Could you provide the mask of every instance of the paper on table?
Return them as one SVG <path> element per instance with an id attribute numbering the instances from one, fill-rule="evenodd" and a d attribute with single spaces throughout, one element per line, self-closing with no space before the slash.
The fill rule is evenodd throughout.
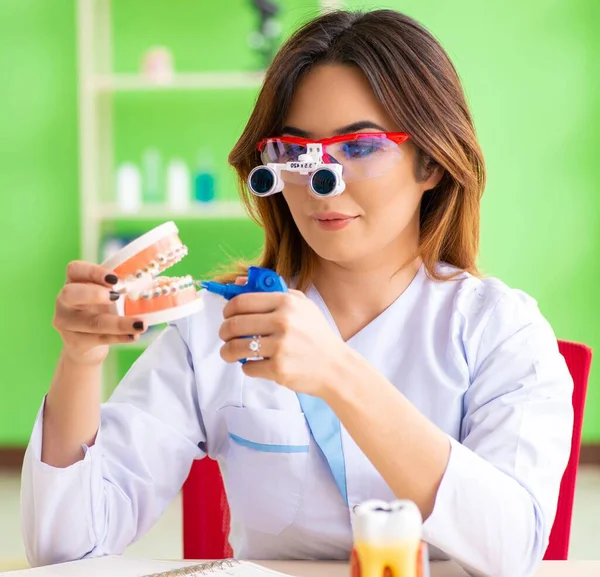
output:
<path id="1" fill-rule="evenodd" d="M 19 577 L 82 577 L 83 574 L 87 577 L 144 577 L 149 574 L 181 568 L 196 564 L 198 562 L 187 561 L 150 560 L 130 558 L 118 556 L 105 556 L 96 558 L 57 564 L 30 569 L 0 573 L 4 577 L 10 576 Z"/>
<path id="2" fill-rule="evenodd" d="M 12 576 L 17 577 L 80 577 L 84 575 L 88 577 L 147 577 L 164 572 L 170 574 L 178 569 L 198 565 L 199 561 L 177 561 L 140 559 L 117 556 L 105 556 L 101 557 L 53 565 L 30 569 L 0 573 L 2 577 Z M 283 574 L 249 562 L 237 562 L 232 566 L 223 565 L 210 571 L 212 577 L 222 576 L 239 577 L 288 577 Z"/>

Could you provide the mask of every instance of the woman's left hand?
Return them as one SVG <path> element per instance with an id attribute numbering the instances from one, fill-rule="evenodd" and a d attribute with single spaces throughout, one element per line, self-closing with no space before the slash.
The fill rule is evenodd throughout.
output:
<path id="1" fill-rule="evenodd" d="M 225 319 L 218 334 L 225 343 L 221 350 L 221 357 L 229 363 L 256 356 L 264 360 L 248 361 L 242 367 L 246 375 L 271 380 L 295 391 L 321 397 L 336 381 L 336 367 L 340 365 L 343 356 L 347 350 L 347 345 L 333 330 L 317 306 L 301 292 L 290 289 L 290 293 L 248 293 L 239 295 L 228 302 L 223 311 Z M 259 336 L 260 350 L 255 353 L 250 348 L 251 339 L 247 336 Z"/>

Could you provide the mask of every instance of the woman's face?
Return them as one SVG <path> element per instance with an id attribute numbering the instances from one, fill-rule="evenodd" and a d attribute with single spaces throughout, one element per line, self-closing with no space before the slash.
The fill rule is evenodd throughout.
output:
<path id="1" fill-rule="evenodd" d="M 400 145 L 389 168 L 382 174 L 365 179 L 347 182 L 345 191 L 336 197 L 316 198 L 311 194 L 307 185 L 285 183 L 283 193 L 299 231 L 318 256 L 325 260 L 346 266 L 361 264 L 373 265 L 380 260 L 395 264 L 407 257 L 418 246 L 419 230 L 419 205 L 424 191 L 434 187 L 442 176 L 436 170 L 427 181 L 417 183 L 414 172 L 416 150 L 410 140 Z M 378 102 L 362 72 L 355 67 L 340 65 L 320 65 L 308 73 L 297 86 L 285 123 L 282 135 L 289 135 L 320 139 L 348 132 L 398 132 L 402 129 L 395 125 Z M 346 128 L 361 122 L 362 129 Z"/>

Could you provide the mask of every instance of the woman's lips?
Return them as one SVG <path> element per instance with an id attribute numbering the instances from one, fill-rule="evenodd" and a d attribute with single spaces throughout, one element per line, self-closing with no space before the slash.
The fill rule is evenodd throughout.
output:
<path id="1" fill-rule="evenodd" d="M 312 216 L 313 219 L 320 228 L 327 231 L 336 231 L 344 228 L 354 221 L 358 217 L 339 213 L 320 213 Z"/>

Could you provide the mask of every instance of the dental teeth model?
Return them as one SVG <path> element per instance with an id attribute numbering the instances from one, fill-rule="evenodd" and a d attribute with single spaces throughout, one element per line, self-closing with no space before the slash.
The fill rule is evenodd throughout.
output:
<path id="1" fill-rule="evenodd" d="M 429 577 L 429 563 L 426 543 L 421 540 L 422 526 L 422 519 L 419 509 L 412 501 L 399 500 L 389 503 L 378 500 L 369 500 L 355 507 L 353 526 L 354 545 L 351 558 L 351 577 Z"/>
<path id="2" fill-rule="evenodd" d="M 113 304 L 114 312 L 122 316 L 134 316 L 144 322 L 146 326 L 172 321 L 192 314 L 202 309 L 203 301 L 196 289 L 196 283 L 191 276 L 177 277 L 159 276 L 162 272 L 182 260 L 188 253 L 187 247 L 183 245 L 179 237 L 178 230 L 174 222 L 166 222 L 131 242 L 103 263 L 104 267 L 114 271 L 120 282 L 112 289 L 123 296 Z"/>

